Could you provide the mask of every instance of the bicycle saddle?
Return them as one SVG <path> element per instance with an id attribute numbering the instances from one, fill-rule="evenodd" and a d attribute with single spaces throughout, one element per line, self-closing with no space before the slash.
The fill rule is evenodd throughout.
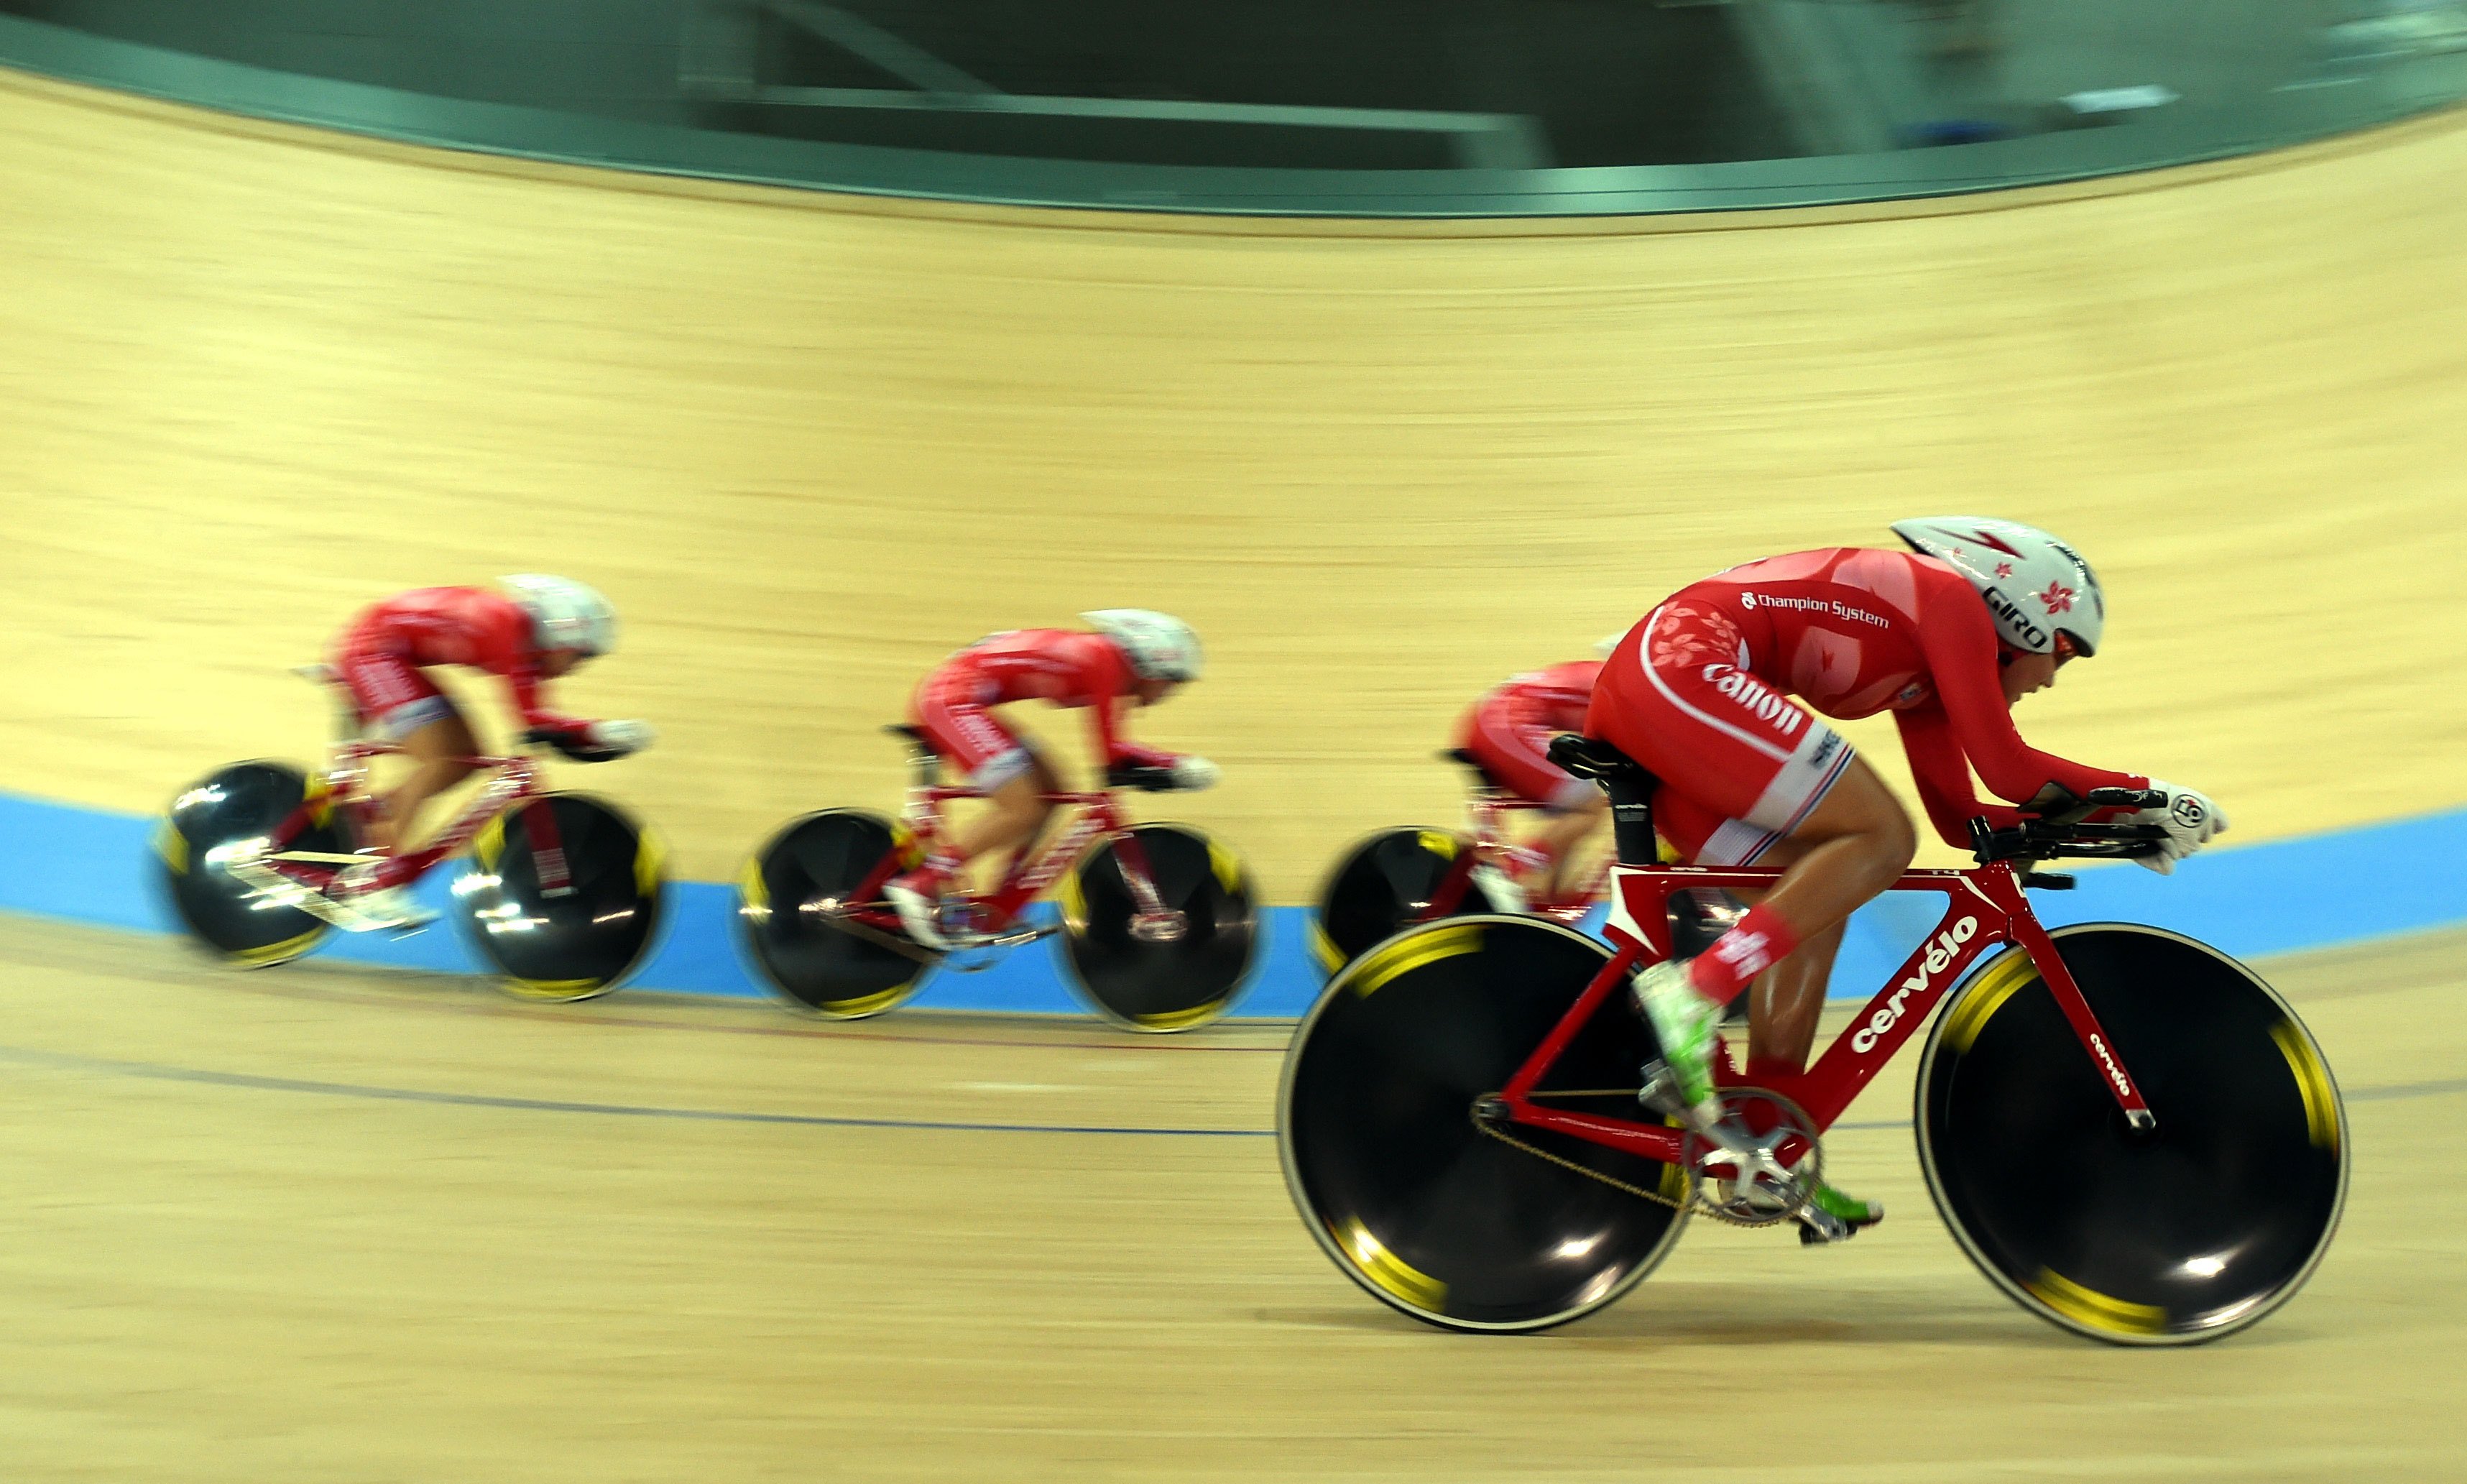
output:
<path id="1" fill-rule="evenodd" d="M 1606 740 L 1571 733 L 1561 733 L 1553 737 L 1546 750 L 1549 760 L 1572 776 L 1608 782 L 1618 781 L 1651 784 L 1654 780 L 1650 773 Z"/>
<path id="2" fill-rule="evenodd" d="M 939 752 L 929 735 L 921 727 L 905 724 L 893 724 L 881 728 L 885 733 L 903 738 L 918 751 L 939 755 Z"/>
<path id="3" fill-rule="evenodd" d="M 1499 792 L 1506 792 L 1505 786 L 1476 754 L 1465 749 L 1449 749 L 1437 754 L 1443 760 L 1457 763 L 1472 771 L 1484 788 Z"/>

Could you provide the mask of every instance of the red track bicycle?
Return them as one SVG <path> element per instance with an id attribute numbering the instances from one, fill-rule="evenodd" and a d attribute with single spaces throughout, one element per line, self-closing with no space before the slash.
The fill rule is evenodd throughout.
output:
<path id="1" fill-rule="evenodd" d="M 2023 890 L 2071 884 L 2032 865 L 2057 857 L 2118 858 L 2150 849 L 2151 826 L 2084 822 L 2093 810 L 2151 801 L 2116 789 L 2001 831 L 1975 822 L 1973 868 L 1908 871 L 1892 889 L 1941 892 L 1948 904 L 1936 928 L 1804 1075 L 1755 1088 L 1721 1067 L 1722 1121 L 1709 1138 L 1656 1110 L 1638 1071 L 1658 1050 L 1627 990 L 1635 970 L 1672 953 L 1666 901 L 1685 888 L 1769 887 L 1779 870 L 1654 865 L 1646 774 L 1599 740 L 1561 737 L 1553 759 L 1610 789 L 1621 861 L 1613 873 L 1612 948 L 1551 921 L 1468 915 L 1408 928 L 1338 974 L 1296 1032 L 1281 1080 L 1278 1133 L 1288 1185 L 1310 1231 L 1342 1270 L 1383 1302 L 1435 1325 L 1482 1332 L 1536 1330 L 1589 1315 L 1633 1289 L 1671 1248 L 1693 1211 L 1747 1225 L 1784 1222 L 1803 1211 L 1821 1173 L 1822 1134 L 1941 1003 L 1916 1082 L 1919 1159 L 1939 1212 L 1979 1270 L 2026 1309 L 2075 1333 L 2125 1344 L 2176 1344 L 2215 1338 L 2252 1324 L 2297 1293 L 2328 1247 L 2344 1199 L 2346 1125 L 2337 1086 L 2309 1033 L 2270 985 L 2225 955 L 2175 933 L 2118 923 L 2043 930 Z"/>
<path id="2" fill-rule="evenodd" d="M 562 1001 L 590 998 L 613 988 L 645 957 L 662 917 L 663 852 L 657 842 L 614 804 L 589 796 L 547 790 L 535 761 L 520 755 L 465 758 L 486 778 L 473 799 L 429 844 L 401 856 L 401 885 L 414 881 L 468 847 L 471 865 L 453 887 L 453 910 L 481 952 L 504 973 L 509 990 L 525 999 Z M 376 804 L 369 791 L 370 765 L 398 748 L 363 739 L 346 703 L 344 729 L 316 776 L 276 760 L 239 763 L 220 769 L 176 796 L 155 839 L 160 879 L 176 915 L 195 937 L 233 961 L 257 968 L 285 962 L 311 950 L 329 930 L 374 931 L 386 926 L 361 914 L 337 877 L 373 858 L 357 851 Z M 302 673 L 330 685 L 331 673 L 317 665 Z"/>
<path id="3" fill-rule="evenodd" d="M 849 808 L 828 809 L 795 820 L 763 845 L 739 877 L 739 922 L 748 950 L 768 980 L 790 1003 L 829 1019 L 855 1019 L 882 1013 L 913 996 L 939 965 L 965 973 L 990 966 L 992 956 L 1042 937 L 1055 937 L 1067 977 L 1096 1011 L 1127 1027 L 1155 1033 L 1190 1029 L 1225 1014 L 1244 983 L 1257 948 L 1256 892 L 1246 868 L 1230 850 L 1188 824 L 1131 824 L 1114 790 L 1167 791 L 1171 776 L 1157 769 L 1117 769 L 1099 791 L 1048 795 L 1049 802 L 1077 811 L 1064 830 L 1020 852 L 993 891 L 957 898 L 942 930 L 954 951 L 930 950 L 909 936 L 881 892 L 892 877 L 916 866 L 945 835 L 944 806 L 983 793 L 940 782 L 940 758 L 918 728 L 886 728 L 909 743 L 916 775 L 899 821 Z M 1060 899 L 1059 922 L 1029 922 L 1026 911 L 1051 888 Z"/>

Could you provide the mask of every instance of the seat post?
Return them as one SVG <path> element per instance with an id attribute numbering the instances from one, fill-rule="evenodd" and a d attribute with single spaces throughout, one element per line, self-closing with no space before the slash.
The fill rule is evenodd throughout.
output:
<path id="1" fill-rule="evenodd" d="M 1622 865 L 1652 866 L 1660 861 L 1660 847 L 1653 824 L 1650 804 L 1652 781 L 1630 776 L 1614 776 L 1599 780 L 1611 801 L 1616 858 Z"/>
<path id="2" fill-rule="evenodd" d="M 1657 785 L 1656 777 L 1607 740 L 1562 732 L 1551 740 L 1547 749 L 1548 759 L 1572 776 L 1592 779 L 1606 792 L 1612 807 L 1616 859 L 1622 865 L 1646 866 L 1657 864 L 1661 856 L 1652 822 L 1650 798 Z"/>

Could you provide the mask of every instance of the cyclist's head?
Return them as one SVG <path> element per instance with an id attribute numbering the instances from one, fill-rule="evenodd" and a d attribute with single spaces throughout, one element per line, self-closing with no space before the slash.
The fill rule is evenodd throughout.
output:
<path id="1" fill-rule="evenodd" d="M 616 617 L 606 598 L 591 587 L 570 579 L 545 574 L 515 574 L 500 580 L 532 619 L 538 647 L 544 652 L 568 651 L 586 658 L 603 655 L 613 650 L 616 634 Z"/>
<path id="2" fill-rule="evenodd" d="M 1968 579 L 1986 602 L 2003 641 L 2014 650 L 2062 659 L 2094 654 L 2103 630 L 2104 605 L 2100 584 L 2088 563 L 2069 546 L 2034 527 L 1990 518 L 1955 516 L 1913 519 L 1894 523 L 1890 528 L 1915 551 L 1947 563 Z"/>
<path id="3" fill-rule="evenodd" d="M 1111 609 L 1082 613 L 1081 618 L 1113 641 L 1123 653 L 1135 673 L 1142 679 L 1178 684 L 1197 680 L 1203 671 L 1203 654 L 1198 641 L 1190 627 L 1180 619 L 1159 612 L 1137 609 Z"/>

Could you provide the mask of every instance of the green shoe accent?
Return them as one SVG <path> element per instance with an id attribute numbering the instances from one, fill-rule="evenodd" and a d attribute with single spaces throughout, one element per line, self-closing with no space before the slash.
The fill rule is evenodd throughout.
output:
<path id="1" fill-rule="evenodd" d="M 1810 1204 L 1853 1229 L 1881 1222 L 1885 1213 L 1881 1203 L 1858 1200 L 1820 1180 L 1812 1194 Z"/>
<path id="2" fill-rule="evenodd" d="M 1685 961 L 1666 961 L 1650 966 L 1638 976 L 1634 995 L 1655 1032 L 1664 1059 L 1678 1082 L 1682 1097 L 1691 1109 L 1710 1102 L 1713 1091 L 1711 1065 L 1721 1009 L 1701 996 L 1687 979 Z"/>

